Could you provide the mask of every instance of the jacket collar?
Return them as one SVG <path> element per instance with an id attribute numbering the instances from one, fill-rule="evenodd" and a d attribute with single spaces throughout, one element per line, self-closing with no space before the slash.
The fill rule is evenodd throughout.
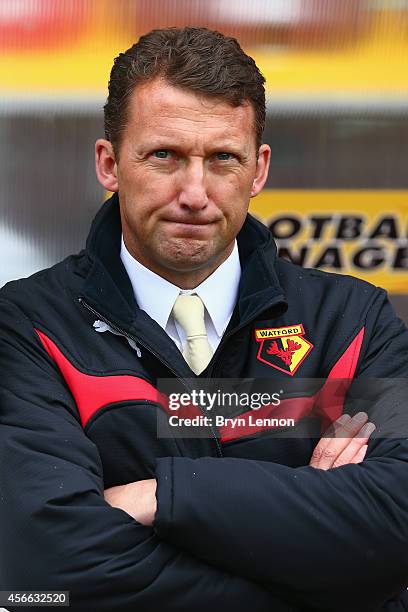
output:
<path id="1" fill-rule="evenodd" d="M 129 278 L 120 259 L 121 229 L 118 194 L 114 195 L 106 201 L 97 214 L 92 224 L 86 246 L 91 265 L 81 296 L 96 310 L 101 313 L 108 319 L 118 323 L 127 329 L 141 326 L 148 321 L 152 323 L 149 316 L 137 307 Z M 277 254 L 275 244 L 269 231 L 264 225 L 248 214 L 245 222 L 237 237 L 242 272 L 240 282 L 236 321 L 240 326 L 265 312 L 264 318 L 270 318 L 273 311 L 276 315 L 286 310 L 287 304 L 275 268 Z"/>
<path id="2" fill-rule="evenodd" d="M 113 194 L 102 206 L 93 220 L 86 244 L 86 249 L 90 262 L 90 269 L 83 288 L 82 296 L 94 309 L 99 311 L 107 318 L 127 327 L 132 323 L 135 313 L 138 309 L 129 279 L 120 258 L 121 230 L 121 221 L 119 211 L 119 202 L 117 194 Z"/>
<path id="3" fill-rule="evenodd" d="M 287 302 L 276 272 L 276 266 L 277 252 L 276 245 L 268 228 L 249 214 L 237 238 L 242 270 L 238 301 L 239 317 L 241 323 L 251 320 L 261 313 L 274 307 L 276 317 L 277 311 L 284 312 L 287 308 Z"/>

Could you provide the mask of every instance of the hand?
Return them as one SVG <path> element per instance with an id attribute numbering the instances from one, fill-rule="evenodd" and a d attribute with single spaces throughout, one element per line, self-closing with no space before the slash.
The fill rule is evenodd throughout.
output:
<path id="1" fill-rule="evenodd" d="M 126 512 L 142 525 L 148 526 L 152 526 L 157 508 L 156 495 L 157 481 L 154 479 L 147 479 L 109 488 L 104 491 L 104 499 L 113 507 L 120 508 Z"/>
<path id="2" fill-rule="evenodd" d="M 365 456 L 368 447 L 367 443 L 368 439 L 375 429 L 375 424 L 368 422 L 368 417 L 366 413 L 360 412 L 351 418 L 350 415 L 345 414 L 337 419 L 324 435 L 315 448 L 309 465 L 315 468 L 326 470 L 348 464 L 354 464 L 362 462 Z"/>

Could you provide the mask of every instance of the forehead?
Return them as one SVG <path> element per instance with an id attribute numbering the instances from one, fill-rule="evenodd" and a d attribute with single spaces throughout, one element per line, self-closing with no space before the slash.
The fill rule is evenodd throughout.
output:
<path id="1" fill-rule="evenodd" d="M 161 135 L 174 136 L 182 139 L 187 138 L 192 134 L 210 138 L 227 138 L 232 140 L 245 141 L 253 140 L 255 136 L 255 126 L 254 111 L 252 105 L 245 101 L 240 105 L 236 107 L 218 97 L 202 95 L 191 91 L 173 86 L 160 79 L 137 86 L 132 93 L 129 100 L 126 131 L 137 137 Z"/>

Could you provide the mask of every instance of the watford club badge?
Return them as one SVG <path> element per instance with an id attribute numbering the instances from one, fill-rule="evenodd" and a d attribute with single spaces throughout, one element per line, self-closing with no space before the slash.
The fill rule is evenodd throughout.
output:
<path id="1" fill-rule="evenodd" d="M 304 338 L 304 326 L 301 323 L 291 326 L 275 328 L 255 329 L 255 339 L 259 344 L 259 348 L 257 356 L 258 360 L 287 374 L 293 376 L 300 365 L 311 351 L 313 346 L 309 341 Z"/>

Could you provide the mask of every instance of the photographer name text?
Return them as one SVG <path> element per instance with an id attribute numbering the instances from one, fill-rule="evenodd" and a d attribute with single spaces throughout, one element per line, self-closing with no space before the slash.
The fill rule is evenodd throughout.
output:
<path id="1" fill-rule="evenodd" d="M 291 418 L 261 418 L 250 415 L 246 418 L 240 417 L 225 417 L 221 415 L 209 416 L 200 415 L 189 418 L 173 415 L 169 417 L 169 425 L 173 427 L 224 427 L 234 429 L 238 427 L 293 427 L 295 424 L 295 420 Z"/>

